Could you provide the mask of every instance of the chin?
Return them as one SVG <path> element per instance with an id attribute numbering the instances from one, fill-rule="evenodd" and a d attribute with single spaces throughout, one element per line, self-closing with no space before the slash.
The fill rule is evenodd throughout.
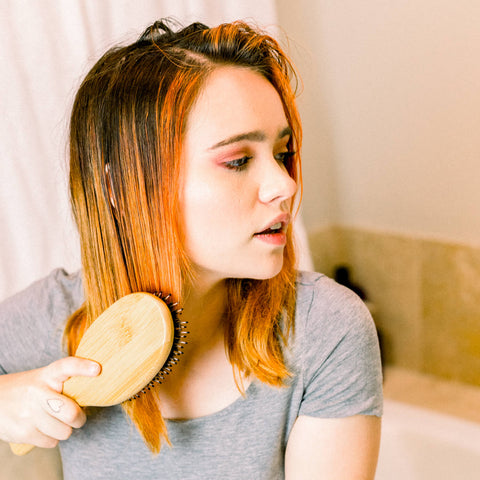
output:
<path id="1" fill-rule="evenodd" d="M 283 258 L 282 261 L 274 264 L 265 265 L 262 269 L 262 265 L 257 265 L 251 269 L 251 275 L 244 275 L 243 278 L 249 278 L 257 280 L 267 280 L 272 278 L 276 276 L 281 272 L 283 265 Z"/>
<path id="2" fill-rule="evenodd" d="M 284 262 L 283 255 L 268 256 L 263 255 L 252 257 L 247 260 L 245 256 L 240 259 L 236 259 L 228 265 L 216 266 L 209 265 L 208 267 L 205 265 L 194 264 L 198 279 L 202 278 L 209 283 L 215 283 L 227 279 L 241 279 L 268 280 L 278 275 L 282 270 Z"/>

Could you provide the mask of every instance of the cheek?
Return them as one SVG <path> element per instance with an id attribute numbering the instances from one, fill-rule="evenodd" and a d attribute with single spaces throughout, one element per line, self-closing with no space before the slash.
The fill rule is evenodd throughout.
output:
<path id="1" fill-rule="evenodd" d="M 224 237 L 230 232 L 235 225 L 235 218 L 239 213 L 240 200 L 238 195 L 230 189 L 221 188 L 219 185 L 200 179 L 192 183 L 191 187 L 185 189 L 182 203 L 185 226 L 184 226 L 187 244 L 187 248 L 191 247 L 201 242 L 207 243 L 206 239 L 210 240 Z"/>

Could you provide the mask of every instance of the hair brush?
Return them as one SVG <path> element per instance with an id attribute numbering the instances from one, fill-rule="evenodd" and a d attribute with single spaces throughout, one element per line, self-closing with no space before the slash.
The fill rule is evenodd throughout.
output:
<path id="1" fill-rule="evenodd" d="M 165 375 L 169 374 L 173 365 L 177 363 L 182 352 L 186 334 L 185 328 L 186 322 L 179 322 L 178 315 L 182 310 L 176 310 L 176 303 L 167 303 L 170 295 L 162 298 L 162 294 L 132 293 L 119 299 L 108 308 L 92 323 L 83 336 L 74 355 L 93 360 L 101 365 L 101 373 L 95 377 L 74 376 L 64 382 L 62 393 L 76 401 L 81 406 L 112 406 L 137 397 L 157 383 L 161 383 Z M 35 447 L 31 445 L 10 443 L 11 449 L 17 455 L 24 455 Z"/>

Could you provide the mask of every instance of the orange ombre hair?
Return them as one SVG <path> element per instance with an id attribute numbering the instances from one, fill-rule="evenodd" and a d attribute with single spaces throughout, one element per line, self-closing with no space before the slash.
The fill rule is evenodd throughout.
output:
<path id="1" fill-rule="evenodd" d="M 221 65 L 232 65 L 254 69 L 270 81 L 281 97 L 287 118 L 293 133 L 288 148 L 298 152 L 301 141 L 301 128 L 291 83 L 294 73 L 290 62 L 274 39 L 242 22 L 224 24 L 211 29 L 197 22 L 174 33 L 166 21 L 158 21 L 147 29 L 136 43 L 108 51 L 87 74 L 77 94 L 71 115 L 70 136 L 70 184 L 72 207 L 80 235 L 85 303 L 68 321 L 65 333 L 69 353 L 73 354 L 85 330 L 101 312 L 122 296 L 138 291 L 171 293 L 174 301 L 181 302 L 185 281 L 192 281 L 190 265 L 182 241 L 184 228 L 179 196 L 182 174 L 182 143 L 188 114 L 208 75 Z M 254 376 L 271 385 L 280 386 L 288 375 L 282 352 L 283 345 L 294 324 L 295 294 L 295 259 L 291 227 L 287 234 L 283 268 L 279 275 L 269 280 L 227 279 L 228 304 L 225 344 L 235 372 Z M 169 440 L 155 389 L 122 405 L 153 452 L 159 452 L 162 439 Z M 290 175 L 300 183 L 299 154 L 292 156 L 287 168 Z"/>

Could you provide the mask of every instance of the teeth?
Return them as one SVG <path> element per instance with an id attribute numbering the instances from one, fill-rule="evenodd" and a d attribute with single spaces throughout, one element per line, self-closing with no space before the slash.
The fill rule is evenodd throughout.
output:
<path id="1" fill-rule="evenodd" d="M 255 235 L 263 235 L 271 233 L 275 233 L 282 230 L 283 226 L 283 223 L 281 222 L 277 222 L 270 227 L 261 232 L 256 233 Z"/>

